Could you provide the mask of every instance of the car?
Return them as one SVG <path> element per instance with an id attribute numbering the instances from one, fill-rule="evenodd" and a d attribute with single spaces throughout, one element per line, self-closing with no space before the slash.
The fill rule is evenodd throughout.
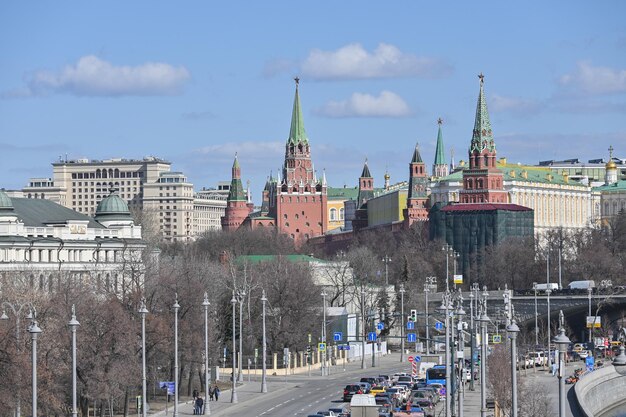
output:
<path id="1" fill-rule="evenodd" d="M 391 398 L 397 397 L 400 401 L 404 401 L 407 397 L 406 392 L 402 387 L 396 386 L 395 387 L 389 388 L 386 392 L 391 395 Z"/>
<path id="2" fill-rule="evenodd" d="M 440 401 L 441 395 L 440 397 L 439 389 L 436 388 L 431 386 L 427 386 L 429 387 L 424 387 L 417 390 L 418 391 L 426 392 L 430 393 L 433 403 L 436 404 Z"/>
<path id="3" fill-rule="evenodd" d="M 378 409 L 378 417 L 391 417 L 393 416 L 391 407 L 389 406 L 379 406 Z"/>
<path id="4" fill-rule="evenodd" d="M 585 350 L 582 350 L 578 352 L 578 355 L 580 359 L 585 360 L 589 355 L 589 351 Z"/>
<path id="5" fill-rule="evenodd" d="M 381 405 L 392 405 L 392 394 L 391 394 L 387 392 L 383 392 L 385 393 L 380 393 L 375 395 L 375 400 L 376 404 Z"/>
<path id="6" fill-rule="evenodd" d="M 347 414 L 346 409 L 343 407 L 332 407 L 327 410 L 334 412 L 337 416 L 341 416 Z"/>
<path id="7" fill-rule="evenodd" d="M 337 417 L 337 414 L 329 410 L 325 410 L 327 411 L 318 411 L 317 414 L 326 417 Z"/>
<path id="8" fill-rule="evenodd" d="M 387 379 L 383 376 L 379 376 L 375 377 L 378 386 L 388 386 L 389 384 Z"/>
<path id="9" fill-rule="evenodd" d="M 423 408 L 427 416 L 435 416 L 435 404 L 433 401 L 431 392 L 419 390 L 413 392 L 411 399 L 411 404 L 421 406 L 419 407 Z"/>
<path id="10" fill-rule="evenodd" d="M 441 384 L 437 383 L 432 383 L 428 386 L 434 388 L 439 396 L 440 397 L 445 397 L 445 386 Z"/>
<path id="11" fill-rule="evenodd" d="M 343 395 L 343 401 L 346 402 L 350 402 L 351 399 L 353 395 L 357 394 L 361 394 L 363 393 L 363 389 L 360 384 L 349 384 L 344 388 Z"/>
<path id="12" fill-rule="evenodd" d="M 399 376 L 396 383 L 406 382 L 410 383 L 410 384 L 414 382 L 412 376 L 408 375 L 401 375 L 403 376 Z"/>
<path id="13" fill-rule="evenodd" d="M 363 394 L 369 394 L 371 390 L 371 384 L 367 382 L 359 382 L 358 385 L 360 385 Z"/>
<path id="14" fill-rule="evenodd" d="M 366 382 L 370 384 L 372 388 L 376 386 L 378 381 L 377 381 L 376 377 L 362 377 L 360 380 L 360 382 Z"/>
<path id="15" fill-rule="evenodd" d="M 381 385 L 377 385 L 370 390 L 370 393 L 375 395 L 376 394 L 385 392 L 387 388 L 386 387 Z"/>

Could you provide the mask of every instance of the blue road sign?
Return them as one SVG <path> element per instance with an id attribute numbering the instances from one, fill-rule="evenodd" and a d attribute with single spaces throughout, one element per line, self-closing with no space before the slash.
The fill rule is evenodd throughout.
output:
<path id="1" fill-rule="evenodd" d="M 585 361 L 587 371 L 593 371 L 595 361 L 593 356 L 588 356 Z"/>
<path id="2" fill-rule="evenodd" d="M 343 350 L 343 345 L 337 345 L 337 349 L 339 350 Z"/>
<path id="3" fill-rule="evenodd" d="M 414 355 L 414 362 L 421 362 L 421 356 L 417 355 Z"/>
<path id="4" fill-rule="evenodd" d="M 344 345 L 344 350 L 350 350 L 350 345 Z"/>
<path id="5" fill-rule="evenodd" d="M 415 323 L 412 321 L 407 321 L 407 330 L 414 330 L 415 326 Z"/>
<path id="6" fill-rule="evenodd" d="M 417 338 L 415 333 L 408 333 L 407 336 L 407 341 L 410 342 L 416 342 Z"/>
<path id="7" fill-rule="evenodd" d="M 335 341 L 342 341 L 342 332 L 334 332 L 333 339 Z"/>
<path id="8" fill-rule="evenodd" d="M 372 342 L 376 341 L 377 337 L 377 336 L 376 332 L 369 332 L 367 338 L 367 340 Z"/>
<path id="9" fill-rule="evenodd" d="M 438 330 L 443 330 L 444 325 L 443 322 L 441 322 L 437 321 L 435 324 L 435 329 Z"/>
<path id="10" fill-rule="evenodd" d="M 381 322 L 377 324 L 377 330 L 383 330 L 384 328 L 384 323 Z"/>
<path id="11" fill-rule="evenodd" d="M 167 394 L 172 395 L 174 395 L 175 391 L 175 382 L 171 381 L 160 381 L 159 383 L 159 387 L 162 389 L 167 389 Z"/>

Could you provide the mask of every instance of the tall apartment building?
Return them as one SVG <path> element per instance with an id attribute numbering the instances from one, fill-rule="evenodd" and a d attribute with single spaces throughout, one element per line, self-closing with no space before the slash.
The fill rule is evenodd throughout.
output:
<path id="1" fill-rule="evenodd" d="M 208 230 L 220 229 L 220 218 L 224 213 L 226 197 L 220 198 L 224 191 L 204 190 L 194 195 L 193 186 L 182 172 L 171 172 L 171 163 L 156 157 L 147 157 L 140 160 L 117 158 L 102 160 L 91 160 L 87 159 L 65 160 L 53 163 L 53 178 L 31 178 L 27 186 L 22 189 L 23 196 L 27 198 L 51 200 L 85 215 L 94 216 L 99 202 L 110 194 L 110 189 L 117 189 L 119 197 L 127 202 L 131 211 L 142 212 L 144 216 L 143 221 L 156 221 L 166 241 L 186 241 Z"/>

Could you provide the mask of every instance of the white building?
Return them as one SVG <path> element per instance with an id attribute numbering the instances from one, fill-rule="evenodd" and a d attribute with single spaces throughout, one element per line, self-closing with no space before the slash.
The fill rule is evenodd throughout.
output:
<path id="1" fill-rule="evenodd" d="M 143 288 L 144 266 L 142 255 L 146 247 L 141 234 L 141 227 L 134 224 L 127 205 L 120 197 L 113 193 L 100 202 L 93 218 L 44 199 L 12 198 L 0 189 L 0 285 L 18 282 L 46 291 L 59 291 L 77 282 L 91 286 L 95 290 L 118 294 Z"/>

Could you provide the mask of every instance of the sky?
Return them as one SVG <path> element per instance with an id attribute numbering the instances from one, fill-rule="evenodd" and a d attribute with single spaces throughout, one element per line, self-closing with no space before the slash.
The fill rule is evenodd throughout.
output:
<path id="1" fill-rule="evenodd" d="M 281 167 L 289 131 L 295 87 L 293 78 L 298 75 L 304 120 L 318 177 L 324 169 L 330 186 L 355 186 L 366 158 L 377 186 L 388 169 L 392 183 L 408 179 L 408 165 L 417 142 L 430 172 L 434 158 L 438 117 L 443 119 L 443 137 L 448 159 L 453 148 L 456 161 L 466 159 L 472 132 L 481 72 L 485 74 L 485 91 L 499 157 L 504 156 L 508 161 L 535 164 L 542 160 L 607 158 L 610 144 L 618 157 L 626 159 L 626 1 L 429 2 L 412 0 L 387 2 L 337 1 L 294 2 L 188 1 L 106 1 L 96 2 L 72 1 L 44 2 L 2 1 L 0 12 L 0 188 L 21 189 L 31 177 L 52 177 L 52 165 L 59 157 L 94 159 L 160 157 L 172 162 L 172 170 L 184 172 L 197 190 L 229 179 L 234 156 L 237 151 L 244 181 L 250 180 L 253 197 L 257 204 L 267 176 Z"/>

